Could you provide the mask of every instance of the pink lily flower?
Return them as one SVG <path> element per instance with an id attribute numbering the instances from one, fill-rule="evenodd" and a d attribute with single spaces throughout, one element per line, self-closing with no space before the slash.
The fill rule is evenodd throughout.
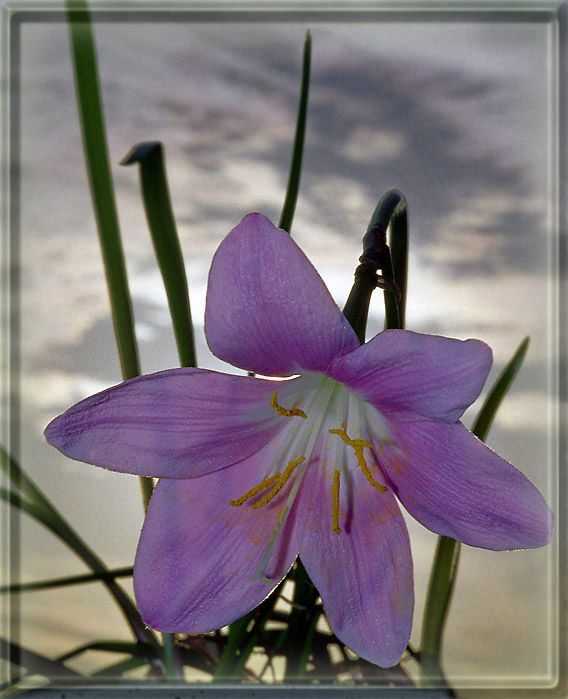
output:
<path id="1" fill-rule="evenodd" d="M 479 340 L 462 341 L 400 330 L 383 331 L 362 346 L 319 276 L 293 239 L 257 212 L 249 215 L 226 237 L 215 254 L 209 277 L 205 323 L 207 339 L 213 354 L 237 367 L 270 377 L 298 377 L 277 381 L 196 369 L 174 369 L 132 379 L 80 402 L 48 424 L 45 439 L 69 457 L 117 471 L 160 478 L 151 500 L 138 547 L 134 571 L 135 594 L 144 620 L 150 627 L 167 632 L 205 633 L 231 623 L 259 605 L 284 577 L 298 555 L 320 593 L 329 622 L 338 637 L 357 654 L 385 668 L 397 664 L 410 636 L 413 610 L 413 569 L 407 530 L 398 503 L 427 528 L 470 545 L 495 550 L 541 547 L 551 540 L 552 515 L 539 492 L 526 477 L 481 442 L 458 421 L 466 408 L 478 397 L 493 362 L 490 348 Z"/>

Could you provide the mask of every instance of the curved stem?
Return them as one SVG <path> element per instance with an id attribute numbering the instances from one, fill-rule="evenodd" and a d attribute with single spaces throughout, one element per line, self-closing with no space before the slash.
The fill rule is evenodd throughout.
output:
<path id="1" fill-rule="evenodd" d="M 363 239 L 363 253 L 359 259 L 360 263 L 355 272 L 355 281 L 344 308 L 343 312 L 355 331 L 362 344 L 365 340 L 365 335 L 371 296 L 378 283 L 377 270 L 382 269 L 386 280 L 396 285 L 396 279 L 390 252 L 387 242 L 387 230 L 396 210 L 406 212 L 406 200 L 398 190 L 391 190 L 382 197 L 374 211 Z M 404 314 L 401 310 L 404 298 L 397 298 L 396 287 L 385 292 L 386 325 L 390 328 L 401 328 Z M 408 247 L 407 243 L 403 245 L 399 244 L 397 248 L 396 270 L 402 280 L 402 270 L 406 270 L 407 264 L 406 259 Z M 396 217 L 397 239 L 402 239 L 402 232 L 407 239 L 406 214 Z"/>

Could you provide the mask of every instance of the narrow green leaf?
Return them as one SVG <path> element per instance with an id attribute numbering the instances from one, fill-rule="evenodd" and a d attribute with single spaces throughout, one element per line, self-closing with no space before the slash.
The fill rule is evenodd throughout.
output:
<path id="1" fill-rule="evenodd" d="M 124 378 L 128 379 L 140 374 L 131 303 L 128 285 L 109 159 L 102 101 L 97 68 L 96 49 L 86 0 L 66 0 L 69 23 L 75 82 L 87 169 L 107 279 L 115 328 Z"/>
<path id="2" fill-rule="evenodd" d="M 107 574 L 108 570 L 102 561 L 83 540 L 30 479 L 26 476 L 27 483 L 32 486 L 38 501 L 34 502 L 27 500 L 17 493 L 0 488 L 0 498 L 19 508 L 37 520 L 63 541 L 81 558 L 92 571 L 96 573 Z M 161 652 L 161 648 L 153 634 L 144 624 L 136 607 L 129 597 L 114 579 L 102 579 L 103 583 L 116 600 L 138 641 L 154 646 L 155 652 Z M 4 455 L 20 474 L 23 470 L 16 460 L 9 456 L 3 449 L 0 453 Z"/>
<path id="3" fill-rule="evenodd" d="M 445 625 L 449 611 L 457 574 L 461 547 L 460 542 L 445 536 L 439 536 L 431 573 L 423 620 L 421 658 L 421 681 L 423 686 L 447 685 L 441 666 L 441 650 Z M 528 336 L 522 342 L 489 392 L 471 430 L 479 439 L 485 439 L 499 407 L 502 401 L 519 371 L 526 355 L 529 343 Z"/>
<path id="4" fill-rule="evenodd" d="M 303 53 L 302 79 L 292 158 L 285 200 L 279 223 L 280 228 L 290 233 L 297 202 L 301 172 L 305 137 L 311 65 L 311 35 L 308 30 L 305 39 Z"/>
<path id="5" fill-rule="evenodd" d="M 166 290 L 181 366 L 196 367 L 196 355 L 187 281 L 183 259 L 171 203 L 166 173 L 164 147 L 159 141 L 141 143 L 135 146 L 124 159 L 121 164 L 128 165 L 139 163 L 142 195 L 152 241 Z"/>
<path id="6" fill-rule="evenodd" d="M 111 569 L 104 573 L 93 573 L 59 578 L 55 579 L 16 584 L 0 587 L 0 594 L 12 594 L 70 586 L 87 583 L 98 582 L 102 580 L 113 579 L 120 577 L 128 577 L 133 575 L 133 567 L 125 567 L 123 568 Z"/>
<path id="7" fill-rule="evenodd" d="M 140 369 L 131 300 L 122 245 L 112 177 L 109 160 L 103 107 L 98 75 L 96 49 L 86 0 L 66 0 L 77 98 L 87 170 L 100 242 L 123 378 L 129 379 L 140 375 Z M 153 491 L 153 479 L 140 476 L 140 483 L 145 511 Z"/>
<path id="8" fill-rule="evenodd" d="M 482 406 L 472 427 L 472 431 L 480 440 L 485 440 L 500 405 L 518 373 L 524 361 L 530 342 L 530 338 L 526 337 L 520 344 L 517 350 L 500 375 L 492 388 L 488 394 Z"/>

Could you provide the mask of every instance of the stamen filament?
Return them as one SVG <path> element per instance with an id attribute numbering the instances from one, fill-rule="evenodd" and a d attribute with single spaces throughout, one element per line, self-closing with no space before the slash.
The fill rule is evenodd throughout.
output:
<path id="1" fill-rule="evenodd" d="M 251 509 L 258 509 L 270 503 L 282 489 L 291 476 L 296 467 L 305 460 L 305 457 L 299 457 L 299 458 L 289 462 L 286 468 L 270 492 L 263 496 L 263 498 L 257 503 L 252 506 Z"/>
<path id="2" fill-rule="evenodd" d="M 236 507 L 240 506 L 247 500 L 253 497 L 270 486 L 275 482 L 279 480 L 281 476 L 281 472 L 277 472 L 272 476 L 266 478 L 259 484 L 250 490 L 246 493 L 235 500 L 229 501 L 229 505 Z"/>
<path id="3" fill-rule="evenodd" d="M 345 428 L 340 429 L 330 429 L 329 433 L 338 435 L 346 445 L 351 446 L 354 450 L 357 462 L 368 481 L 371 485 L 381 492 L 386 492 L 387 488 L 379 483 L 374 479 L 367 466 L 363 452 L 363 448 L 368 447 L 372 447 L 372 444 L 362 439 L 351 439 L 348 435 Z"/>
<path id="4" fill-rule="evenodd" d="M 298 416 L 307 419 L 307 414 L 303 410 L 294 407 L 290 409 L 280 406 L 277 399 L 277 391 L 274 392 L 271 398 L 271 406 L 277 411 L 279 415 L 289 417 Z"/>
<path id="5" fill-rule="evenodd" d="M 341 528 L 339 526 L 339 499 L 340 477 L 340 471 L 335 469 L 334 474 L 334 478 L 332 488 L 332 530 L 338 534 L 342 533 L 341 532 Z"/>

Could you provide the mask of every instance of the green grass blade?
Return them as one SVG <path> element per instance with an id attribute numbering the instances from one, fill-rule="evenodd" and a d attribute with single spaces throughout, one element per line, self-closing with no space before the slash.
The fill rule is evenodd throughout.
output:
<path id="1" fill-rule="evenodd" d="M 64 587 L 102 581 L 100 580 L 115 579 L 121 577 L 130 577 L 133 573 L 132 566 L 114 569 L 111 569 L 104 573 L 93 573 L 32 582 L 26 583 L 19 583 L 0 587 L 0 594 L 12 594 L 51 589 Z"/>
<path id="2" fill-rule="evenodd" d="M 279 223 L 280 228 L 290 233 L 297 202 L 301 172 L 306 128 L 311 64 L 311 35 L 308 30 L 305 39 L 303 53 L 302 79 L 292 158 L 288 182 L 285 199 Z"/>
<path id="3" fill-rule="evenodd" d="M 146 142 L 135 145 L 122 162 L 123 166 L 139 163 L 142 195 L 152 241 L 165 286 L 181 366 L 196 367 L 196 354 L 186 274 L 170 198 L 165 166 L 164 146 L 159 142 Z"/>
<path id="4" fill-rule="evenodd" d="M 457 574 L 461 547 L 461 543 L 449 537 L 439 536 L 430 579 L 423 620 L 421 659 L 421 681 L 424 686 L 435 684 L 446 685 L 441 665 L 441 651 L 443 639 L 443 632 L 449 611 Z M 528 336 L 522 342 L 489 392 L 471 430 L 480 439 L 485 440 L 499 407 L 520 369 L 525 358 L 529 343 Z"/>

